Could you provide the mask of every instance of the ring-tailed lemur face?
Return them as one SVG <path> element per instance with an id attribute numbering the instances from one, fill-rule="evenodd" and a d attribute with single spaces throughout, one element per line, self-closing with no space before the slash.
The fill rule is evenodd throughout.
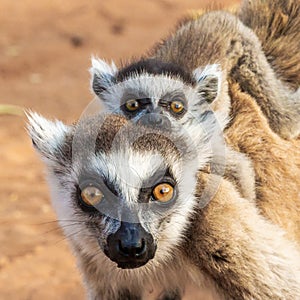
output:
<path id="1" fill-rule="evenodd" d="M 195 203 L 194 195 L 196 183 L 196 175 L 198 168 L 205 165 L 210 159 L 208 140 L 203 131 L 196 130 L 192 140 L 178 133 L 172 137 L 171 133 L 135 124 L 120 116 L 112 115 L 106 118 L 99 116 L 88 118 L 71 127 L 59 122 L 48 121 L 35 113 L 29 117 L 29 131 L 34 144 L 48 167 L 48 177 L 52 195 L 52 200 L 62 227 L 74 247 L 89 255 L 96 256 L 104 253 L 121 268 L 137 268 L 155 261 L 163 261 L 180 241 Z"/>
<path id="2" fill-rule="evenodd" d="M 152 59 L 142 60 L 118 71 L 114 64 L 109 65 L 101 60 L 92 59 L 92 67 L 90 70 L 92 77 L 91 83 L 93 91 L 104 103 L 108 111 L 126 116 L 127 119 L 132 119 L 136 122 L 140 122 L 145 125 L 155 125 L 166 129 L 179 124 L 184 125 L 191 122 L 201 122 L 211 110 L 209 105 L 217 99 L 220 92 L 221 80 L 221 71 L 217 65 L 209 65 L 202 69 L 197 69 L 191 74 L 186 72 L 176 65 L 159 61 Z"/>

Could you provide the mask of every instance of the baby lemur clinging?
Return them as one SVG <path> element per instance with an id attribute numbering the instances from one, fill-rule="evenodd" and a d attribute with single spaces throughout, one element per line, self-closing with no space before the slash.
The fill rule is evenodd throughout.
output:
<path id="1" fill-rule="evenodd" d="M 109 66 L 103 61 L 92 59 L 93 65 L 91 71 L 93 75 L 92 80 L 93 90 L 101 97 L 110 112 L 120 114 L 140 124 L 162 127 L 175 132 L 181 128 L 193 139 L 192 133 L 189 126 L 193 124 L 212 135 L 222 135 L 228 120 L 230 101 L 227 89 L 227 83 L 218 65 L 209 65 L 202 69 L 198 68 L 191 75 L 182 68 L 172 63 L 165 63 L 159 60 L 150 58 L 132 64 L 118 71 L 114 65 Z M 232 150 L 223 143 L 223 149 L 212 149 L 215 158 L 210 162 L 212 171 L 225 174 L 233 179 L 244 196 L 249 199 L 255 199 L 254 184 L 254 176 L 250 161 L 241 153 Z M 215 121 L 219 126 L 213 129 L 209 116 L 214 117 Z"/>
<path id="2" fill-rule="evenodd" d="M 300 207 L 296 192 L 300 190 L 300 154 L 298 142 L 282 140 L 277 134 L 289 138 L 297 136 L 299 130 L 297 94 L 289 89 L 279 80 L 267 61 L 253 32 L 232 15 L 221 12 L 211 12 L 194 21 L 186 21 L 174 34 L 152 50 L 149 56 L 120 70 L 100 60 L 93 60 L 92 85 L 94 91 L 107 105 L 109 111 L 117 114 L 88 116 L 71 126 L 49 121 L 36 114 L 29 116 L 29 131 L 35 147 L 46 163 L 53 204 L 63 229 L 76 256 L 90 300 L 144 300 L 153 291 L 157 291 L 156 300 L 181 299 L 192 284 L 199 292 L 205 285 L 210 288 L 214 299 L 276 299 L 300 299 L 300 241 L 297 229 Z M 236 151 L 231 150 L 221 137 L 224 129 L 228 140 Z M 248 201 L 254 198 L 254 178 L 259 201 Z M 264 1 L 266 9 L 274 8 L 270 1 Z M 287 222 L 282 227 L 279 218 L 281 213 Z M 261 13 L 250 9 L 244 14 Z M 247 153 L 251 162 L 242 153 Z M 292 155 L 295 163 L 289 162 Z"/>
<path id="3" fill-rule="evenodd" d="M 238 81 L 242 89 L 255 99 L 268 119 L 272 129 L 285 138 L 293 138 L 298 136 L 300 131 L 300 89 L 296 92 L 290 89 L 279 80 L 268 62 L 261 48 L 261 43 L 253 32 L 239 21 L 237 17 L 224 12 L 210 12 L 195 20 L 186 20 L 180 28 L 167 39 L 150 51 L 149 55 L 118 70 L 114 64 L 109 65 L 101 60 L 92 59 L 91 77 L 92 89 L 104 103 L 109 111 L 123 115 L 130 119 L 165 126 L 179 124 L 183 126 L 188 122 L 202 122 L 205 128 L 205 115 L 213 110 L 222 130 L 229 118 L 230 104 L 227 85 Z M 226 157 L 225 176 L 231 177 L 236 183 L 245 197 L 251 199 L 255 198 L 254 185 L 254 176 L 250 176 L 251 170 L 251 164 L 243 154 L 233 151 L 226 147 Z M 249 11 L 253 13 L 251 4 L 248 4 Z M 244 2 L 243 12 L 247 13 Z"/>
<path id="4" fill-rule="evenodd" d="M 163 113 L 182 123 L 192 119 L 196 120 L 199 115 L 207 111 L 201 107 L 204 101 L 210 103 L 215 100 L 211 106 L 214 111 L 228 115 L 230 103 L 228 97 L 227 82 L 238 82 L 242 89 L 255 99 L 268 119 L 271 128 L 284 138 L 293 138 L 298 136 L 300 132 L 300 96 L 299 83 L 293 83 L 298 86 L 295 92 L 279 80 L 267 60 L 257 36 L 236 17 L 228 13 L 218 11 L 205 14 L 195 20 L 187 21 L 173 34 L 151 50 L 148 56 L 119 70 L 113 64 L 109 65 L 101 60 L 93 60 L 93 65 L 91 69 L 93 90 L 107 106 L 110 111 L 121 113 L 130 118 L 138 118 L 142 115 L 149 112 L 156 112 Z M 253 11 L 253 7 L 259 7 L 264 6 L 264 10 L 273 9 L 274 18 L 278 17 L 281 12 L 272 1 L 250 1 L 244 1 L 243 20 L 251 19 L 250 12 L 257 20 L 260 10 Z M 283 32 L 272 27 L 272 37 L 263 35 L 271 44 L 270 40 L 289 31 L 289 24 L 295 32 L 295 21 L 290 19 Z M 198 88 L 199 98 L 182 97 L 186 86 Z M 299 49 L 300 34 L 298 29 L 294 34 L 295 39 L 290 47 Z M 163 87 L 154 94 L 152 89 L 164 81 Z M 299 66 L 300 59 L 298 54 L 298 62 L 292 57 L 289 62 Z M 300 5 L 293 1 L 293 10 Z M 176 80 L 182 82 L 182 87 L 175 84 Z M 277 6 L 284 1 L 276 0 Z M 176 95 L 169 97 L 170 90 Z M 294 14 L 294 19 L 300 17 Z M 177 90 L 181 94 L 176 96 Z M 294 65 L 289 68 L 295 69 Z"/>

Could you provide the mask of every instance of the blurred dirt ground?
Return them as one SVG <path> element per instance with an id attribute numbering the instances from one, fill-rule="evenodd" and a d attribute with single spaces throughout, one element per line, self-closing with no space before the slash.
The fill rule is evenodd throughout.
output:
<path id="1" fill-rule="evenodd" d="M 162 0 L 112 0 L 108 1 L 100 0 L 47 1 L 27 0 L 22 1 L 0 0 L 0 103 L 12 104 L 37 111 L 48 117 L 61 119 L 67 122 L 74 121 L 93 98 L 89 90 L 89 76 L 88 71 L 91 53 L 103 58 L 113 59 L 118 63 L 140 55 L 161 38 L 167 35 L 179 19 L 190 9 L 199 9 L 211 1 L 191 0 L 182 1 Z M 25 118 L 10 116 L 0 116 L 0 299 L 24 300 L 35 299 L 84 299 L 84 292 L 75 262 L 61 233 L 56 224 L 43 174 L 43 167 L 33 150 L 25 131 Z M 237 1 L 214 1 L 226 6 Z"/>

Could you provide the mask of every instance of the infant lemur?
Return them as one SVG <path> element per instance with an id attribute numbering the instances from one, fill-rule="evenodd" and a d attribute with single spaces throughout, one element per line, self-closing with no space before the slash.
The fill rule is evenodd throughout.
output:
<path id="1" fill-rule="evenodd" d="M 92 89 L 108 108 L 106 114 L 88 116 L 71 126 L 47 120 L 35 113 L 30 114 L 28 128 L 35 147 L 46 164 L 53 205 L 78 262 L 90 300 L 141 300 L 151 296 L 161 300 L 183 300 L 186 290 L 192 287 L 200 292 L 205 287 L 209 288 L 213 299 L 300 299 L 300 252 L 298 243 L 288 238 L 285 231 L 262 214 L 255 203 L 255 175 L 250 160 L 241 152 L 232 151 L 222 138 L 222 133 L 229 128 L 232 116 L 230 86 L 238 83 L 244 93 L 252 97 L 267 119 L 273 134 L 289 139 L 297 138 L 300 128 L 299 120 L 300 102 L 296 84 L 278 79 L 261 48 L 260 42 L 253 31 L 241 23 L 242 15 L 235 16 L 226 12 L 217 11 L 207 13 L 193 20 L 184 20 L 175 33 L 154 48 L 149 55 L 118 70 L 114 64 L 109 65 L 103 61 L 94 59 L 92 69 Z M 300 1 L 270 1 L 254 0 L 242 4 L 244 20 L 262 12 L 254 8 L 263 6 L 276 18 L 283 7 L 286 12 L 300 10 Z M 270 22 L 274 37 L 279 34 Z M 296 20 L 292 19 L 288 23 L 294 29 Z M 288 25 L 284 34 L 290 34 Z"/>
<path id="2" fill-rule="evenodd" d="M 296 138 L 300 132 L 300 89 L 294 90 L 278 79 L 261 48 L 261 43 L 253 32 L 234 16 L 224 12 L 217 11 L 206 14 L 196 20 L 186 21 L 174 34 L 150 51 L 149 55 L 118 70 L 114 63 L 109 65 L 104 60 L 92 59 L 92 66 L 90 70 L 92 76 L 91 81 L 92 90 L 104 104 L 108 111 L 122 115 L 139 122 L 176 129 L 180 125 L 184 127 L 187 123 L 196 122 L 201 123 L 205 130 L 209 130 L 205 124 L 206 116 L 213 111 L 222 132 L 229 119 L 230 107 L 230 101 L 228 93 L 228 84 L 237 81 L 243 89 L 257 101 L 270 123 L 270 127 L 284 138 Z M 242 153 L 235 152 L 226 146 L 226 166 L 217 166 L 222 164 L 222 160 L 215 158 L 212 167 L 226 171 L 224 176 L 229 176 L 234 179 L 242 194 L 249 199 L 255 199 L 253 176 L 248 176 L 251 172 L 251 164 Z M 253 9 L 260 3 L 254 3 L 253 7 L 244 3 L 242 19 L 252 18 L 247 13 L 247 9 L 261 22 L 257 14 L 261 8 Z M 294 32 L 297 26 L 291 22 L 290 31 Z M 297 13 L 293 11 L 294 19 L 298 20 Z M 275 10 L 274 3 L 269 3 L 270 7 Z M 269 31 L 273 28 L 264 28 Z"/>
<path id="3" fill-rule="evenodd" d="M 298 136 L 300 132 L 299 118 L 300 112 L 300 92 L 299 88 L 300 80 L 289 81 L 291 86 L 297 86 L 296 91 L 283 83 L 271 67 L 261 47 L 261 43 L 253 31 L 242 23 L 238 18 L 228 13 L 218 11 L 205 14 L 197 19 L 190 21 L 186 20 L 176 32 L 152 49 L 148 56 L 123 68 L 118 70 L 113 62 L 110 66 L 102 60 L 92 59 L 91 78 L 92 89 L 104 103 L 109 111 L 122 114 L 129 118 L 138 119 L 147 113 L 154 113 L 152 122 L 161 122 L 161 118 L 155 119 L 162 113 L 184 125 L 186 122 L 199 121 L 207 112 L 209 103 L 222 127 L 230 109 L 230 104 L 227 87 L 228 83 L 236 82 L 257 101 L 269 121 L 270 127 L 277 133 L 285 138 L 293 138 Z M 269 44 L 278 40 L 280 35 L 294 39 L 293 43 L 279 45 L 281 51 L 286 50 L 285 56 L 277 58 L 287 61 L 285 70 L 288 74 L 289 69 L 298 71 L 299 57 L 299 4 L 295 1 L 277 1 L 258 1 L 250 2 L 245 1 L 241 10 L 243 13 L 240 17 L 254 27 L 261 25 L 257 30 L 264 37 L 263 44 Z M 283 6 L 287 15 L 283 15 L 282 11 L 276 11 L 278 2 Z M 296 58 L 288 56 L 290 51 L 298 53 Z M 286 27 L 282 28 L 281 18 L 289 18 L 285 21 Z M 267 15 L 273 20 L 260 20 Z M 257 24 L 253 24 L 253 20 L 257 20 Z M 193 93 L 187 88 L 193 88 Z"/>

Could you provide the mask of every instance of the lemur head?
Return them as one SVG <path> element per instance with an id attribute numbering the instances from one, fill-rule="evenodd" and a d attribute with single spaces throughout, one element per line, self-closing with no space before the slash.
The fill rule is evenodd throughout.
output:
<path id="1" fill-rule="evenodd" d="M 186 132 L 171 132 L 134 123 L 119 115 L 99 115 L 87 117 L 74 125 L 68 126 L 59 121 L 52 122 L 33 112 L 29 117 L 28 129 L 34 145 L 46 164 L 53 205 L 57 213 L 60 224 L 74 249 L 86 256 L 103 257 L 103 253 L 120 268 L 136 268 L 162 261 L 168 257 L 181 240 L 196 202 L 194 195 L 197 170 L 207 165 L 211 158 L 210 144 L 212 138 L 202 128 L 193 125 L 189 128 L 192 138 L 186 136 Z M 212 119 L 211 127 L 218 126 Z"/>
<path id="2" fill-rule="evenodd" d="M 118 70 L 114 63 L 110 65 L 104 61 L 92 58 L 91 77 L 91 86 L 94 93 L 102 100 L 108 111 L 126 116 L 128 119 L 148 125 L 162 126 L 166 128 L 177 124 L 184 125 L 189 122 L 202 122 L 206 117 L 207 113 L 214 111 L 222 126 L 228 114 L 228 104 L 222 105 L 227 101 L 226 92 L 221 97 L 222 79 L 222 72 L 217 64 L 208 65 L 202 68 L 198 68 L 191 74 L 176 64 L 163 62 L 153 58 L 138 61 Z"/>

